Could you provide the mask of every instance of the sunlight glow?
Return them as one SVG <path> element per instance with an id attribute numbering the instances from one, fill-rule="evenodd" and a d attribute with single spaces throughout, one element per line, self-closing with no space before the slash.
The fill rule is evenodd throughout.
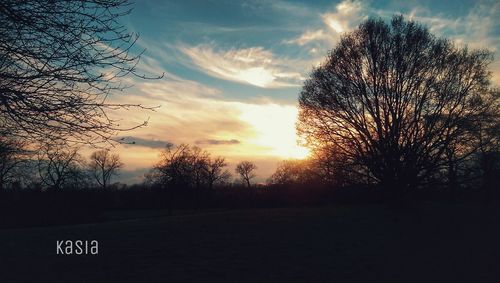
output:
<path id="1" fill-rule="evenodd" d="M 298 110 L 295 106 L 282 106 L 274 104 L 268 104 L 266 105 L 246 105 L 241 109 L 242 113 L 239 118 L 251 125 L 254 131 L 254 139 L 248 141 L 256 145 L 269 148 L 269 154 L 285 158 L 290 158 L 301 159 L 306 158 L 309 154 L 309 149 L 298 145 L 295 124 L 297 120 Z"/>
<path id="2" fill-rule="evenodd" d="M 253 67 L 255 68 L 251 68 L 235 72 L 235 77 L 240 80 L 243 81 L 247 82 L 250 84 L 255 85 L 261 87 L 266 87 L 272 84 L 275 79 L 275 77 L 270 71 L 265 69 L 261 67 Z"/>
<path id="3" fill-rule="evenodd" d="M 345 30 L 341 24 L 340 22 L 335 19 L 331 18 L 328 18 L 327 21 L 329 26 L 338 33 L 341 33 L 345 31 Z"/>

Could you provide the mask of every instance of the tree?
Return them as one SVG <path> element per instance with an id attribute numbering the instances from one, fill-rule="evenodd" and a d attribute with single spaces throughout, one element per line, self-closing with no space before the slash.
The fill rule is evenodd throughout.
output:
<path id="1" fill-rule="evenodd" d="M 160 160 L 154 167 L 150 173 L 146 175 L 146 179 L 147 183 L 158 186 L 165 190 L 168 194 L 168 205 L 169 213 L 171 213 L 173 204 L 173 199 L 177 192 L 189 193 L 193 193 L 195 204 L 199 208 L 200 200 L 200 196 L 203 192 L 202 189 L 207 188 L 211 191 L 214 185 L 227 179 L 230 174 L 222 169 L 227 165 L 222 157 L 218 157 L 213 160 L 208 152 L 198 147 L 185 144 L 181 144 L 177 146 L 170 144 L 162 151 Z"/>
<path id="2" fill-rule="evenodd" d="M 103 149 L 104 150 L 99 150 L 93 153 L 90 158 L 89 168 L 92 175 L 96 181 L 101 187 L 103 189 L 107 189 L 111 179 L 114 175 L 118 174 L 118 170 L 123 167 L 124 164 L 122 163 L 118 154 L 112 154 L 109 150 Z"/>
<path id="3" fill-rule="evenodd" d="M 335 145 L 331 144 L 315 148 L 312 152 L 311 160 L 314 173 L 318 178 L 320 182 L 329 186 L 337 188 L 352 185 L 363 185 L 372 184 L 375 182 L 369 171 L 366 167 L 355 160 L 351 159 L 340 151 Z"/>
<path id="4" fill-rule="evenodd" d="M 149 178 L 154 178 L 165 187 L 179 187 L 194 188 L 198 191 L 202 187 L 207 186 L 210 190 L 217 183 L 227 180 L 230 176 L 229 172 L 222 169 L 228 165 L 223 157 L 212 158 L 208 152 L 195 146 L 191 146 L 187 144 L 183 144 L 176 146 L 170 144 L 162 151 L 160 161 L 154 167 L 155 173 L 150 174 Z"/>
<path id="5" fill-rule="evenodd" d="M 257 176 L 255 174 L 254 172 L 257 168 L 257 166 L 253 163 L 249 161 L 243 161 L 239 163 L 238 163 L 235 169 L 235 172 L 240 176 L 242 181 L 247 184 L 248 188 L 252 187 L 250 181 Z"/>
<path id="6" fill-rule="evenodd" d="M 38 170 L 42 183 L 52 190 L 57 191 L 66 187 L 70 184 L 76 182 L 82 175 L 82 166 L 83 161 L 81 156 L 78 152 L 79 148 L 74 148 L 68 147 L 66 143 L 56 142 L 58 143 L 43 144 L 38 150 Z"/>
<path id="7" fill-rule="evenodd" d="M 186 167 L 191 175 L 192 182 L 192 186 L 195 188 L 197 193 L 198 193 L 202 186 L 206 183 L 206 179 L 208 170 L 208 166 L 210 159 L 210 154 L 198 147 L 194 146 L 187 152 L 191 154 L 187 159 L 188 163 Z"/>
<path id="8" fill-rule="evenodd" d="M 206 180 L 208 184 L 208 187 L 211 191 L 216 183 L 223 183 L 230 179 L 231 175 L 228 170 L 224 170 L 222 169 L 228 165 L 223 157 L 217 157 L 213 159 L 209 159 L 206 168 Z"/>
<path id="9" fill-rule="evenodd" d="M 290 185 L 294 184 L 305 183 L 309 181 L 310 165 L 311 165 L 309 160 L 284 160 L 279 163 L 275 172 L 269 177 L 268 182 L 269 184 L 278 185 Z"/>
<path id="10" fill-rule="evenodd" d="M 193 181 L 192 170 L 193 164 L 191 163 L 194 159 L 192 155 L 191 148 L 188 144 L 182 144 L 178 146 L 175 146 L 169 143 L 161 153 L 160 160 L 153 168 L 153 174 L 151 174 L 162 187 L 166 189 L 170 189 L 178 187 L 188 187 L 192 185 Z"/>
<path id="11" fill-rule="evenodd" d="M 413 188 L 431 180 L 434 174 L 446 165 L 445 152 L 450 145 L 457 145 L 469 131 L 469 125 L 476 125 L 490 105 L 486 98 L 490 85 L 487 67 L 493 58 L 488 50 L 472 50 L 457 47 L 447 39 L 436 38 L 424 27 L 412 21 L 407 21 L 401 16 L 394 16 L 389 25 L 380 19 L 369 19 L 362 23 L 357 30 L 344 35 L 337 47 L 330 52 L 325 63 L 313 71 L 304 85 L 299 98 L 300 109 L 298 131 L 313 148 L 335 148 L 337 155 L 354 168 L 364 168 L 367 172 L 358 171 L 359 176 L 368 176 L 382 187 L 395 192 Z"/>
<path id="12" fill-rule="evenodd" d="M 478 149 L 475 155 L 479 168 L 482 186 L 489 188 L 493 188 L 498 183 L 500 171 L 500 94 L 500 90 L 497 89 L 492 91 L 491 102 L 492 107 L 489 110 L 483 117 L 472 129 L 472 139 L 471 143 Z"/>
<path id="13" fill-rule="evenodd" d="M 39 140 L 70 140 L 76 142 L 94 142 L 106 141 L 119 130 L 126 130 L 118 125 L 117 121 L 107 116 L 107 111 L 120 108 L 141 107 L 141 105 L 116 104 L 106 100 L 113 91 L 122 90 L 127 86 L 120 85 L 120 79 L 130 74 L 139 76 L 135 68 L 142 52 L 133 52 L 137 36 L 126 31 L 125 27 L 119 23 L 119 19 L 131 12 L 129 0 L 29 0 L 25 1 L 11 0 L 0 1 L 0 129 L 16 129 L 15 136 Z"/>
<path id="14" fill-rule="evenodd" d="M 13 182 L 16 178 L 19 173 L 20 166 L 27 161 L 27 151 L 23 148 L 25 148 L 25 144 L 17 139 L 8 138 L 5 136 L 0 136 L 0 192 L 4 189 L 6 185 Z"/>

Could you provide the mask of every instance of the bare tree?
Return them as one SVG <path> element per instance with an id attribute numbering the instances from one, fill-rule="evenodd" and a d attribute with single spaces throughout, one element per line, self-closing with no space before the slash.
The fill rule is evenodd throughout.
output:
<path id="1" fill-rule="evenodd" d="M 113 175 L 118 174 L 118 170 L 123 167 L 124 164 L 122 163 L 118 154 L 112 154 L 109 150 L 103 149 L 104 150 L 99 150 L 93 153 L 90 158 L 89 167 L 90 171 L 96 182 L 100 185 L 102 189 L 107 189 Z"/>
<path id="2" fill-rule="evenodd" d="M 177 187 L 189 187 L 193 182 L 192 170 L 193 164 L 192 165 L 193 158 L 190 145 L 182 144 L 178 146 L 174 146 L 173 144 L 168 144 L 165 149 L 161 152 L 160 161 L 155 165 L 151 176 L 156 176 L 156 182 L 166 189 Z"/>
<path id="3" fill-rule="evenodd" d="M 345 35 L 323 64 L 314 70 L 306 82 L 300 95 L 299 133 L 306 138 L 310 145 L 319 148 L 332 146 L 344 160 L 355 167 L 364 168 L 369 172 L 358 172 L 360 176 L 366 175 L 387 189 L 398 191 L 415 187 L 427 181 L 446 164 L 445 152 L 449 145 L 459 142 L 469 128 L 464 124 L 475 125 L 489 106 L 484 98 L 490 85 L 487 67 L 492 59 L 491 52 L 484 50 L 470 50 L 456 46 L 448 40 L 435 37 L 424 27 L 412 21 L 405 21 L 402 16 L 394 16 L 389 25 L 380 19 L 370 19 L 362 23 L 357 30 Z"/>
<path id="4" fill-rule="evenodd" d="M 128 0 L 29 0 L 24 1 L 12 0 L 0 1 L 0 124 L 2 128 L 18 130 L 14 133 L 20 137 L 41 140 L 66 140 L 95 143 L 108 139 L 118 131 L 126 129 L 118 125 L 117 121 L 108 116 L 107 111 L 116 109 L 143 106 L 128 104 L 119 104 L 108 102 L 108 97 L 113 91 L 122 90 L 127 86 L 120 84 L 120 79 L 130 74 L 139 76 L 135 69 L 142 51 L 134 52 L 133 46 L 137 39 L 136 35 L 128 32 L 124 26 L 119 23 L 120 18 L 130 13 L 131 7 Z"/>
<path id="5" fill-rule="evenodd" d="M 20 166 L 28 160 L 27 151 L 25 148 L 25 143 L 24 143 L 17 139 L 8 138 L 4 136 L 0 136 L 0 192 L 4 189 L 6 185 L 13 182 L 20 173 Z"/>
<path id="6" fill-rule="evenodd" d="M 196 146 L 191 146 L 187 144 L 183 144 L 176 146 L 170 144 L 162 151 L 160 161 L 155 165 L 153 169 L 147 176 L 148 183 L 157 184 L 169 193 L 168 200 L 167 198 L 169 211 L 171 214 L 173 203 L 173 199 L 177 190 L 181 188 L 184 192 L 187 190 L 193 190 L 196 206 L 199 207 L 200 201 L 201 190 L 207 186 L 211 189 L 215 182 L 222 180 L 223 175 L 220 171 L 225 164 L 222 158 L 222 163 L 219 162 L 219 159 L 212 161 L 209 153 Z"/>
<path id="7" fill-rule="evenodd" d="M 206 174 L 208 170 L 208 165 L 210 158 L 210 154 L 206 151 L 205 151 L 198 147 L 194 146 L 189 150 L 190 155 L 188 159 L 189 165 L 188 163 L 187 169 L 188 167 L 191 175 L 192 175 L 192 179 L 193 185 L 197 192 L 199 191 L 206 181 Z"/>
<path id="8" fill-rule="evenodd" d="M 239 163 L 238 163 L 235 169 L 235 172 L 240 176 L 242 181 L 247 184 L 248 188 L 252 187 L 251 186 L 251 180 L 256 177 L 255 173 L 254 172 L 257 168 L 257 166 L 253 163 L 249 161 L 243 161 Z"/>
<path id="9" fill-rule="evenodd" d="M 269 184 L 278 185 L 288 185 L 302 183 L 306 181 L 309 162 L 308 160 L 284 160 L 279 163 L 275 172 L 269 177 L 268 182 Z"/>
<path id="10" fill-rule="evenodd" d="M 377 183 L 371 175 L 367 167 L 356 160 L 350 158 L 344 154 L 333 144 L 329 144 L 316 147 L 312 152 L 312 169 L 316 172 L 312 175 L 316 175 L 321 183 L 334 187 L 344 187 L 350 185 L 363 185 Z"/>
<path id="11" fill-rule="evenodd" d="M 197 190 L 205 186 L 212 189 L 215 184 L 227 180 L 230 176 L 229 172 L 222 169 L 228 165 L 223 157 L 212 158 L 208 152 L 197 147 L 186 144 L 182 144 L 178 146 L 168 145 L 162 152 L 160 161 L 154 167 L 154 169 L 150 177 L 156 176 L 156 179 L 165 187 L 191 187 Z"/>
<path id="12" fill-rule="evenodd" d="M 471 143 L 477 148 L 476 156 L 478 163 L 482 181 L 482 186 L 489 188 L 493 188 L 497 184 L 500 177 L 500 90 L 497 89 L 492 91 L 492 99 L 491 103 L 492 107 L 486 113 L 481 120 L 472 127 L 472 135 L 473 139 Z"/>
<path id="13" fill-rule="evenodd" d="M 273 185 L 289 185 L 294 183 L 297 181 L 299 173 L 299 169 L 293 161 L 289 160 L 284 160 L 279 162 L 277 166 L 276 171 L 268 178 L 267 183 Z"/>
<path id="14" fill-rule="evenodd" d="M 228 165 L 223 157 L 217 157 L 213 159 L 209 159 L 206 168 L 206 179 L 208 186 L 209 190 L 213 189 L 214 185 L 218 183 L 223 183 L 228 181 L 231 177 L 231 175 L 228 170 L 224 170 L 224 168 Z"/>
<path id="15" fill-rule="evenodd" d="M 82 170 L 82 166 L 83 160 L 81 156 L 78 152 L 79 148 L 69 147 L 64 143 L 43 144 L 38 150 L 38 170 L 42 183 L 46 185 L 49 189 L 57 191 L 63 188 L 70 183 L 74 183 L 76 179 L 80 177 Z"/>

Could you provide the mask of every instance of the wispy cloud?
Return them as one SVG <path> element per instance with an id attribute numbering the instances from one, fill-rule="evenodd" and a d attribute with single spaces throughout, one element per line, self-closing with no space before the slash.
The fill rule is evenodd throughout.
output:
<path id="1" fill-rule="evenodd" d="M 365 2 L 345 0 L 336 5 L 334 10 L 317 15 L 322 19 L 322 25 L 313 29 L 307 29 L 297 37 L 284 42 L 291 44 L 296 44 L 301 46 L 309 44 L 314 44 L 317 46 L 331 48 L 339 39 L 341 34 L 357 27 L 362 20 L 366 19 L 367 15 L 367 7 Z"/>
<path id="2" fill-rule="evenodd" d="M 123 127 L 133 126 L 141 123 L 149 117 L 148 127 L 139 128 L 127 133 L 125 144 L 117 146 L 116 150 L 120 153 L 126 165 L 126 171 L 151 166 L 158 160 L 158 152 L 168 143 L 178 144 L 183 143 L 196 144 L 208 150 L 213 154 L 225 156 L 228 160 L 237 162 L 242 159 L 252 160 L 265 157 L 274 160 L 293 154 L 295 150 L 295 135 L 296 107 L 291 105 L 281 105 L 268 101 L 264 103 L 253 103 L 229 100 L 225 97 L 201 95 L 200 90 L 211 89 L 203 84 L 180 78 L 175 78 L 177 83 L 173 84 L 168 79 L 154 80 L 139 84 L 128 90 L 128 94 L 123 96 L 113 96 L 113 102 L 149 105 L 162 105 L 154 111 L 127 111 L 122 109 L 110 112 L 110 117 L 121 119 Z"/>
<path id="3" fill-rule="evenodd" d="M 340 34 L 344 32 L 349 31 L 353 29 L 363 20 L 367 17 L 366 12 L 367 7 L 366 7 L 364 2 L 356 1 L 343 1 L 335 7 L 335 11 L 322 14 L 321 17 L 326 25 L 330 30 L 336 34 Z"/>
<path id="4" fill-rule="evenodd" d="M 500 25 L 498 18 L 500 11 L 500 1 L 478 1 L 468 13 L 460 17 L 453 17 L 441 13 L 437 13 L 423 6 L 414 5 L 409 9 L 391 9 L 391 7 L 377 8 L 373 7 L 370 2 L 344 0 L 335 6 L 333 10 L 317 14 L 322 20 L 321 25 L 315 24 L 307 27 L 299 36 L 283 41 L 288 44 L 295 44 L 304 48 L 308 48 L 309 54 L 325 56 L 327 50 L 334 47 L 340 38 L 341 34 L 355 29 L 361 22 L 370 16 L 378 16 L 388 19 L 395 14 L 402 14 L 407 18 L 417 21 L 427 26 L 432 33 L 451 39 L 457 44 L 462 46 L 466 45 L 471 48 L 486 48 L 494 52 L 498 52 L 500 47 L 500 39 L 498 32 Z M 491 66 L 493 73 L 493 82 L 500 85 L 500 59 L 497 59 Z"/>
<path id="5" fill-rule="evenodd" d="M 302 75 L 298 71 L 293 71 L 290 65 L 294 61 L 286 58 L 277 58 L 272 52 L 261 47 L 255 47 L 238 49 L 234 48 L 227 50 L 218 50 L 209 45 L 200 45 L 196 46 L 180 46 L 179 48 L 184 54 L 188 56 L 194 65 L 206 73 L 212 76 L 223 79 L 247 84 L 265 88 L 295 87 L 301 84 Z"/>
<path id="6" fill-rule="evenodd" d="M 130 136 L 127 136 L 123 137 L 118 137 L 114 140 L 120 141 L 119 142 L 126 146 L 139 146 L 156 149 L 161 149 L 172 143 L 168 141 L 151 138 L 144 137 L 144 138 L 140 137 Z"/>
<path id="7" fill-rule="evenodd" d="M 207 139 L 203 139 L 205 140 L 197 140 L 195 143 L 199 145 L 229 145 L 240 144 L 240 141 L 235 139 L 225 140 Z"/>
<path id="8" fill-rule="evenodd" d="M 310 30 L 306 31 L 296 38 L 284 41 L 286 42 L 284 43 L 295 44 L 302 46 L 308 43 L 320 40 L 322 41 L 324 40 L 328 40 L 329 35 L 325 31 L 324 29 L 319 29 L 315 30 Z"/>
<path id="9" fill-rule="evenodd" d="M 494 51 L 497 49 L 500 43 L 500 38 L 494 34 L 499 27 L 498 15 L 500 11 L 500 2 L 489 2 L 479 1 L 467 14 L 461 17 L 450 17 L 441 13 L 435 13 L 427 8 L 418 6 L 414 7 L 408 12 L 402 14 L 408 18 L 417 21 L 426 25 L 432 33 L 452 39 L 458 44 L 463 45 L 467 45 L 473 48 L 488 48 Z M 391 17 L 395 12 L 384 10 L 373 10 L 378 15 L 384 17 Z"/>
<path id="10" fill-rule="evenodd" d="M 448 38 L 452 40 L 460 46 L 467 46 L 471 48 L 489 49 L 490 51 L 498 53 L 500 46 L 500 36 L 497 35 L 500 28 L 500 21 L 497 19 L 500 12 L 500 2 L 496 1 L 478 1 L 472 9 L 465 15 L 461 17 L 450 17 L 440 13 L 436 13 L 426 8 L 417 6 L 412 8 L 409 12 L 403 14 L 408 18 L 419 22 L 429 27 L 429 30 L 436 35 Z M 490 67 L 493 77 L 492 79 L 495 84 L 500 85 L 500 61 L 497 54 L 497 58 Z M 392 11 L 376 10 L 376 14 L 383 17 L 388 17 L 393 15 Z"/>

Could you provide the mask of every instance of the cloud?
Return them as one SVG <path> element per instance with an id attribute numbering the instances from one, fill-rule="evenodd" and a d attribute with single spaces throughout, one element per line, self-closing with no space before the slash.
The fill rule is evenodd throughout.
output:
<path id="1" fill-rule="evenodd" d="M 310 7 L 307 7 L 309 6 L 298 3 L 293 3 L 289 1 L 272 0 L 268 3 L 271 9 L 275 9 L 277 13 L 285 13 L 289 15 L 291 15 L 295 17 L 301 17 L 310 15 Z"/>
<path id="2" fill-rule="evenodd" d="M 262 159 L 277 160 L 302 154 L 303 149 L 296 146 L 295 125 L 297 113 L 297 108 L 292 105 L 281 105 L 268 101 L 264 103 L 255 103 L 232 101 L 216 96 L 201 96 L 195 88 L 186 87 L 184 91 L 177 94 L 161 95 L 161 89 L 168 91 L 169 81 L 155 80 L 137 85 L 131 89 L 127 90 L 127 95 L 115 97 L 113 102 L 122 103 L 140 103 L 144 105 L 156 105 L 161 102 L 162 106 L 154 111 L 117 110 L 109 114 L 112 119 L 121 119 L 124 127 L 140 124 L 145 118 L 149 117 L 148 126 L 128 132 L 125 141 L 136 143 L 119 145 L 113 150 L 119 153 L 126 165 L 124 170 L 135 170 L 139 168 L 151 168 L 159 159 L 160 150 L 168 143 L 178 144 L 185 143 L 198 145 L 209 151 L 215 156 L 225 156 L 229 162 L 238 162 L 245 159 L 252 160 Z M 185 80 L 186 86 L 193 85 L 192 81 Z"/>
<path id="3" fill-rule="evenodd" d="M 461 17 L 450 18 L 440 13 L 434 13 L 428 9 L 421 7 L 414 7 L 408 12 L 402 14 L 407 18 L 417 21 L 426 25 L 432 33 L 452 39 L 458 44 L 462 45 L 466 44 L 471 47 L 476 48 L 488 48 L 494 51 L 499 47 L 500 39 L 495 33 L 495 29 L 498 28 L 498 14 L 500 11 L 500 2 L 487 4 L 483 2 L 478 2 L 467 14 Z M 392 16 L 393 12 L 383 11 L 377 11 L 377 14 L 383 17 L 387 17 Z"/>
<path id="4" fill-rule="evenodd" d="M 347 0 L 343 1 L 337 5 L 334 12 L 325 13 L 321 15 L 321 17 L 328 28 L 336 34 L 340 34 L 344 32 L 349 31 L 357 27 L 360 22 L 366 18 L 366 8 L 365 4 L 359 1 L 351 1 Z"/>
<path id="5" fill-rule="evenodd" d="M 474 49 L 488 49 L 493 52 L 498 52 L 500 44 L 500 36 L 498 36 L 499 25 L 498 16 L 500 12 L 500 2 L 496 1 L 479 1 L 465 16 L 452 18 L 440 13 L 434 13 L 428 9 L 421 7 L 413 7 L 410 12 L 402 13 L 406 17 L 426 25 L 432 33 L 452 40 L 460 46 L 467 46 Z M 500 85 L 500 60 L 496 59 L 490 67 L 493 76 L 492 80 L 495 84 Z M 388 11 L 377 11 L 377 14 L 383 17 L 391 17 L 393 13 Z"/>
<path id="6" fill-rule="evenodd" d="M 314 29 L 309 29 L 305 31 L 297 37 L 293 39 L 285 41 L 285 43 L 296 44 L 302 46 L 308 44 L 314 44 L 319 47 L 325 47 L 325 43 L 329 49 L 330 48 L 337 43 L 342 33 L 352 30 L 358 26 L 361 21 L 367 18 L 366 11 L 367 13 L 367 7 L 365 3 L 358 1 L 345 0 L 336 5 L 334 11 L 319 14 L 319 16 L 322 20 L 322 25 Z"/>
<path id="7" fill-rule="evenodd" d="M 122 127 L 126 128 L 136 126 L 149 118 L 147 127 L 138 128 L 126 133 L 127 142 L 135 141 L 135 145 L 127 144 L 118 146 L 119 151 L 129 163 L 138 166 L 150 166 L 157 161 L 159 151 L 165 144 L 170 143 L 176 144 L 185 143 L 201 145 L 214 154 L 233 158 L 263 156 L 282 156 L 285 152 L 277 150 L 280 134 L 287 134 L 286 139 L 293 138 L 286 141 L 286 150 L 293 149 L 295 133 L 294 128 L 296 107 L 292 105 L 279 105 L 270 100 L 255 103 L 236 101 L 231 101 L 221 96 L 215 95 L 202 95 L 205 90 L 211 89 L 204 85 L 188 80 L 177 78 L 174 84 L 168 80 L 153 80 L 135 84 L 133 88 L 127 90 L 127 95 L 112 96 L 111 102 L 162 106 L 153 111 L 117 109 L 109 113 L 110 118 L 119 120 Z M 275 137 L 261 137 L 271 135 L 275 133 Z M 263 117 L 270 120 L 265 123 Z M 260 128 L 265 125 L 265 132 Z"/>
<path id="8" fill-rule="evenodd" d="M 388 7 L 381 9 L 375 8 L 367 2 L 344 0 L 335 6 L 333 10 L 316 14 L 323 21 L 318 25 L 315 21 L 311 21 L 313 24 L 305 29 L 301 34 L 294 38 L 284 41 L 284 43 L 307 47 L 310 55 L 323 55 L 337 44 L 342 33 L 352 31 L 364 20 L 371 16 L 378 16 L 387 20 L 396 14 L 402 14 L 408 19 L 414 20 L 427 26 L 431 33 L 451 39 L 460 46 L 467 46 L 471 48 L 485 48 L 498 53 L 500 44 L 498 15 L 500 11 L 500 1 L 478 1 L 465 15 L 458 17 L 451 17 L 441 13 L 437 13 L 424 7 L 414 5 L 409 9 L 392 9 Z M 500 59 L 496 59 L 490 67 L 492 71 L 492 80 L 495 84 L 500 85 Z M 322 58 L 313 58 L 313 60 L 322 60 Z"/>
<path id="9" fill-rule="evenodd" d="M 293 39 L 285 41 L 285 43 L 294 44 L 296 44 L 302 46 L 310 42 L 321 40 L 327 40 L 328 36 L 328 35 L 323 29 L 320 29 L 316 30 L 309 30 L 300 35 L 298 38 Z"/>
<path id="10" fill-rule="evenodd" d="M 207 139 L 203 140 L 198 140 L 194 143 L 199 144 L 218 145 L 229 145 L 240 144 L 240 141 L 235 139 L 225 140 Z"/>
<path id="11" fill-rule="evenodd" d="M 145 74 L 152 77 L 162 75 L 163 73 L 163 77 L 159 79 L 145 80 L 129 77 L 123 79 L 124 83 L 135 87 L 130 90 L 137 93 L 138 92 L 143 96 L 161 100 L 168 100 L 169 98 L 187 95 L 189 96 L 210 97 L 218 96 L 222 93 L 219 89 L 213 88 L 192 80 L 188 80 L 180 77 L 165 70 L 165 68 L 160 65 L 160 61 L 168 58 L 163 51 L 160 51 L 155 47 L 150 48 L 155 51 L 160 60 L 143 55 L 140 62 L 137 67 L 137 72 L 140 74 Z"/>
<path id="12" fill-rule="evenodd" d="M 212 76 L 223 79 L 247 84 L 264 88 L 271 88 L 294 87 L 299 86 L 303 78 L 299 71 L 294 71 L 294 60 L 286 58 L 277 58 L 272 52 L 261 47 L 255 47 L 238 49 L 234 48 L 227 50 L 216 50 L 209 44 L 194 46 L 180 46 L 179 49 L 183 54 L 187 55 L 193 64 L 204 72 Z"/>
<path id="13" fill-rule="evenodd" d="M 152 138 L 144 138 L 131 136 L 128 136 L 124 137 L 118 137 L 114 140 L 116 140 L 125 145 L 134 146 L 141 146 L 156 149 L 161 149 L 166 147 L 167 145 L 172 144 L 171 142 Z"/>

